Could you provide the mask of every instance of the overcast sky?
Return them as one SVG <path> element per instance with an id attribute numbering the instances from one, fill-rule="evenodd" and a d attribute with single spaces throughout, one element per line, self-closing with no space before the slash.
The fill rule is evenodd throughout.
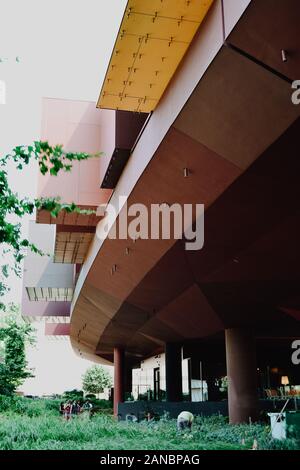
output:
<path id="1" fill-rule="evenodd" d="M 41 114 L 41 97 L 47 97 L 93 101 L 97 100 L 127 0 L 0 0 L 0 80 L 6 84 L 6 103 L 0 105 L 0 154 L 7 153 L 16 145 L 29 144 L 40 136 Z M 27 381 L 23 388 L 26 393 L 39 394 L 57 392 L 80 386 L 82 372 L 92 364 L 75 356 L 68 341 L 55 341 L 44 338 L 42 323 L 37 323 L 38 333 L 38 343 L 35 349 L 30 349 L 28 355 L 31 367 L 35 368 L 36 378 Z M 11 168 L 10 176 L 14 189 L 23 195 L 35 196 L 36 180 L 34 167 L 18 174 Z M 19 304 L 21 292 L 21 280 L 10 279 L 11 291 L 9 298 Z M 23 224 L 26 234 L 27 224 Z"/>

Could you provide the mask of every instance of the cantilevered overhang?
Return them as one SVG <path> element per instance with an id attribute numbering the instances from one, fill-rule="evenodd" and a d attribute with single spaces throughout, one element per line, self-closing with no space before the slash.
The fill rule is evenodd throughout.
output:
<path id="1" fill-rule="evenodd" d="M 74 283 L 74 269 L 73 265 L 59 264 L 53 262 L 53 254 L 55 235 L 55 227 L 42 224 L 37 224 L 31 220 L 29 230 L 29 240 L 44 253 L 44 256 L 29 251 L 25 259 L 23 285 L 27 293 L 30 302 L 36 302 L 40 301 L 51 302 L 69 302 L 72 300 Z"/>
<path id="2" fill-rule="evenodd" d="M 120 177 L 134 147 L 145 125 L 148 114 L 144 113 L 136 113 L 117 110 L 119 111 L 111 111 L 114 115 L 114 132 L 111 136 L 111 140 L 113 145 L 113 150 L 111 155 L 108 155 L 109 159 L 103 157 L 106 161 L 103 166 L 103 169 L 105 166 L 105 171 L 103 179 L 101 183 L 101 188 L 109 189 L 113 189 L 115 188 Z M 102 160 L 101 162 L 101 169 L 102 167 Z"/>
<path id="3" fill-rule="evenodd" d="M 297 214 L 299 162 L 295 151 L 299 126 L 300 107 L 292 105 L 290 83 L 277 73 L 233 47 L 222 46 L 223 39 L 221 2 L 216 2 L 207 21 L 186 57 L 157 113 L 153 114 L 121 177 L 111 201 L 117 203 L 118 196 L 126 194 L 128 204 L 142 203 L 149 207 L 151 203 L 205 203 L 210 228 L 203 251 L 186 254 L 181 241 L 169 240 L 138 240 L 134 243 L 127 240 L 95 240 L 89 256 L 81 271 L 72 305 L 71 338 L 73 349 L 111 361 L 113 346 L 121 346 L 136 358 L 147 356 L 162 348 L 165 341 L 183 341 L 202 338 L 220 331 L 225 327 L 248 323 L 259 327 L 261 318 L 265 328 L 273 321 L 279 327 L 285 325 L 295 329 L 295 323 L 278 311 L 277 305 L 283 306 L 283 297 L 292 297 L 299 287 L 298 262 L 293 253 L 299 229 Z M 289 232 L 293 234 L 290 251 L 286 236 Z M 231 12 L 225 9 L 231 2 L 224 1 L 225 20 Z M 189 176 L 184 178 L 184 168 L 190 169 Z M 243 267 L 242 259 L 252 267 Z M 272 304 L 272 294 L 275 290 L 276 296 Z"/>
<path id="4" fill-rule="evenodd" d="M 93 227 L 95 228 L 100 219 L 96 214 L 97 209 L 99 205 L 85 205 L 77 204 L 78 207 L 84 211 L 89 211 L 89 214 L 71 213 L 64 211 L 60 212 L 57 217 L 53 217 L 49 211 L 43 210 L 38 210 L 36 214 L 36 222 L 40 224 L 55 225 L 60 225 L 82 227 Z M 104 199 L 99 199 L 99 204 L 106 204 L 109 198 L 108 197 Z M 53 195 L 50 197 L 54 197 Z M 55 193 L 58 194 L 58 192 Z"/>
<path id="5" fill-rule="evenodd" d="M 122 21 L 98 101 L 97 107 L 149 113 L 155 109 L 205 17 L 214 0 L 129 0 Z"/>
<path id="6" fill-rule="evenodd" d="M 33 287 L 26 287 L 27 294 L 30 301 L 34 301 L 39 302 L 39 301 L 54 302 L 61 302 L 59 301 L 67 302 L 71 302 L 73 295 L 73 287 L 39 287 L 35 286 Z"/>
<path id="7" fill-rule="evenodd" d="M 54 254 L 54 263 L 75 264 L 82 264 L 84 261 L 89 249 L 90 243 L 92 242 L 95 232 L 95 227 L 91 226 L 78 226 L 56 225 L 56 230 Z"/>

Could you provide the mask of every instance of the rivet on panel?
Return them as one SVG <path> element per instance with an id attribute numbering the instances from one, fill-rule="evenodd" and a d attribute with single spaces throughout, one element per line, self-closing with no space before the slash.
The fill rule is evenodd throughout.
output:
<path id="1" fill-rule="evenodd" d="M 178 26 L 179 28 L 183 20 L 183 16 L 181 16 L 179 21 L 178 22 Z"/>
<path id="2" fill-rule="evenodd" d="M 153 24 L 157 18 L 158 13 L 156 10 L 154 17 L 152 18 Z"/>

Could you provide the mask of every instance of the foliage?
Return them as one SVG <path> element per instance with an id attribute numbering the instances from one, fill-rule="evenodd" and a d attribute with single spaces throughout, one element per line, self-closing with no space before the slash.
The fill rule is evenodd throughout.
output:
<path id="1" fill-rule="evenodd" d="M 107 371 L 103 367 L 95 365 L 88 369 L 85 373 L 82 378 L 83 390 L 88 393 L 96 394 L 96 395 L 103 392 L 105 388 L 108 388 L 112 386 L 112 382 L 111 377 Z"/>
<path id="2" fill-rule="evenodd" d="M 10 189 L 8 178 L 7 166 L 10 161 L 16 164 L 17 170 L 21 170 L 32 161 L 38 162 L 40 172 L 44 175 L 48 172 L 55 177 L 61 171 L 71 171 L 72 165 L 75 160 L 79 161 L 100 155 L 92 155 L 82 152 L 76 153 L 64 151 L 62 145 L 50 146 L 48 142 L 35 141 L 32 146 L 18 146 L 13 149 L 12 153 L 1 157 L 0 160 L 0 244 L 6 248 L 3 254 L 12 253 L 14 257 L 14 264 L 12 269 L 18 276 L 20 273 L 20 263 L 29 249 L 38 254 L 43 254 L 38 248 L 27 239 L 22 237 L 21 223 L 11 222 L 11 216 L 15 216 L 20 219 L 26 215 L 31 215 L 36 209 L 49 211 L 52 217 L 57 217 L 61 211 L 72 212 L 87 214 L 93 213 L 93 211 L 82 210 L 73 203 L 67 204 L 61 201 L 59 197 L 34 199 L 24 198 L 20 198 L 18 194 Z M 1 269 L 0 276 L 0 296 L 4 295 L 8 288 L 5 282 L 9 274 L 10 269 L 8 265 L 4 265 Z M 5 309 L 5 305 L 1 303 L 0 308 Z"/>
<path id="3" fill-rule="evenodd" d="M 73 400 L 71 401 L 83 400 L 84 395 L 83 391 L 75 389 L 69 391 L 65 391 L 62 397 L 62 400 Z"/>
<path id="4" fill-rule="evenodd" d="M 12 395 L 15 391 L 23 382 L 27 378 L 33 376 L 31 371 L 28 370 L 25 352 L 25 348 L 26 342 L 33 342 L 33 331 L 32 327 L 24 322 L 19 314 L 17 307 L 10 305 L 10 314 L 7 314 L 0 329 L 0 342 L 2 342 L 2 354 L 0 366 L 0 393 L 4 395 Z"/>
<path id="5" fill-rule="evenodd" d="M 88 398 L 88 396 L 84 397 L 90 401 L 95 409 L 102 409 L 100 410 L 108 409 L 112 409 L 112 402 L 109 400 L 93 398 Z"/>
<path id="6" fill-rule="evenodd" d="M 59 408 L 60 400 L 56 399 L 51 400 L 47 399 L 38 399 L 40 398 L 33 399 L 21 397 L 14 395 L 10 396 L 6 396 L 0 395 L 0 413 L 5 413 L 11 416 L 21 415 L 24 416 L 33 417 L 49 415 L 57 415 Z"/>
<path id="7" fill-rule="evenodd" d="M 25 449 L 94 450 L 129 450 L 133 449 L 158 450 L 221 450 L 252 449 L 253 440 L 257 439 L 259 449 L 299 449 L 299 443 L 290 439 L 279 441 L 271 439 L 269 427 L 263 424 L 231 426 L 225 418 L 217 416 L 209 417 L 197 417 L 191 433 L 182 434 L 177 432 L 175 420 L 165 419 L 152 422 L 143 421 L 139 423 L 129 422 L 117 422 L 110 416 L 97 414 L 90 420 L 87 415 L 78 416 L 67 422 L 60 417 L 58 411 L 59 400 L 33 400 L 17 397 L 0 397 L 1 424 L 0 431 L 0 449 L 21 450 Z M 8 411 L 1 405 L 4 400 L 14 401 L 15 412 Z M 52 409 L 47 409 L 47 403 L 56 404 Z"/>
<path id="8" fill-rule="evenodd" d="M 39 165 L 40 172 L 44 175 L 49 172 L 51 175 L 56 176 L 60 170 L 69 171 L 72 169 L 72 164 L 75 160 L 79 161 L 88 159 L 92 156 L 99 156 L 100 153 L 93 155 L 82 152 L 65 152 L 62 145 L 51 146 L 48 142 L 35 141 L 32 146 L 18 146 L 13 149 L 12 153 L 1 158 L 1 165 L 4 166 L 11 160 L 15 163 L 18 170 L 22 170 L 24 166 L 29 164 L 33 159 L 37 161 Z"/>

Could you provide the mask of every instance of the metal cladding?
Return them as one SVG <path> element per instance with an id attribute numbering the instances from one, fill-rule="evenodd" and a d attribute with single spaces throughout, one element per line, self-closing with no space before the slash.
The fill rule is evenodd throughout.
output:
<path id="1" fill-rule="evenodd" d="M 298 75 L 299 63 L 299 42 L 291 12 L 299 12 L 299 1 L 278 2 L 266 11 L 265 5 L 272 3 L 253 0 L 242 2 L 216 2 L 185 57 L 184 62 L 173 78 L 159 107 L 151 116 L 114 190 L 113 201 L 125 194 L 128 205 L 144 204 L 149 210 L 154 203 L 205 204 L 205 241 L 203 250 L 186 252 L 180 240 L 137 239 L 135 243 L 107 237 L 103 243 L 96 240 L 79 278 L 79 284 L 72 302 L 71 339 L 74 349 L 85 346 L 83 353 L 112 362 L 114 346 L 123 347 L 128 355 L 137 360 L 156 354 L 164 348 L 165 343 L 197 341 L 217 335 L 233 325 L 253 328 L 256 336 L 268 335 L 272 337 L 294 335 L 299 332 L 299 282 L 297 252 L 299 233 L 299 197 L 297 145 L 300 122 L 300 108 L 292 102 L 291 79 Z M 121 208 L 111 230 L 115 228 L 126 211 Z M 288 61 L 282 62 L 281 52 L 284 48 Z M 275 16 L 278 20 L 277 34 L 274 33 Z"/>
<path id="2" fill-rule="evenodd" d="M 149 113 L 155 109 L 175 72 L 214 0 L 196 0 L 192 1 L 180 0 L 129 0 L 123 18 L 113 51 L 97 106 L 98 108 L 115 109 Z"/>

